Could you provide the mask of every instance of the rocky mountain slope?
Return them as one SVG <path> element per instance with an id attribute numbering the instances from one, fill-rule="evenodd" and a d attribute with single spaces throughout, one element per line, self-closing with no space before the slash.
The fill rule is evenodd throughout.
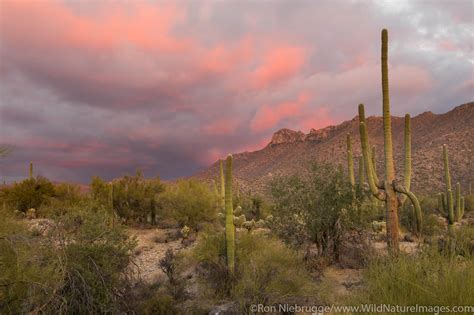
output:
<path id="1" fill-rule="evenodd" d="M 309 165 L 314 162 L 328 161 L 335 164 L 342 163 L 346 170 L 346 134 L 351 134 L 353 143 L 356 177 L 358 168 L 358 157 L 361 153 L 360 146 L 358 124 L 358 117 L 335 126 L 331 126 L 318 130 L 312 129 L 308 134 L 298 131 L 282 129 L 276 132 L 267 146 L 257 151 L 234 154 L 234 176 L 242 190 L 268 194 L 269 183 L 274 177 L 307 172 Z M 468 183 L 474 180 L 474 102 L 461 105 L 446 113 L 437 115 L 429 111 L 412 118 L 412 149 L 413 159 L 412 190 L 421 193 L 430 193 L 437 192 L 444 188 L 442 153 L 442 145 L 447 144 L 449 148 L 450 165 L 453 182 L 459 181 L 464 191 L 468 190 Z M 379 176 L 383 177 L 383 141 L 382 118 L 372 116 L 367 118 L 370 143 L 376 146 L 377 168 Z M 404 118 L 400 117 L 392 117 L 392 123 L 394 143 L 395 166 L 399 175 L 403 173 L 403 140 Z M 209 180 L 218 176 L 218 161 L 206 169 L 195 176 Z"/>

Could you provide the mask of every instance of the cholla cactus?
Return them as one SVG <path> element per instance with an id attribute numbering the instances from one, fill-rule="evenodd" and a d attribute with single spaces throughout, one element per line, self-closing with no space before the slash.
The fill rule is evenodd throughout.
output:
<path id="1" fill-rule="evenodd" d="M 261 219 L 255 222 L 255 228 L 264 228 L 265 226 L 265 221 Z"/>
<path id="2" fill-rule="evenodd" d="M 237 216 L 241 214 L 242 212 L 242 208 L 241 206 L 237 206 L 234 211 L 234 215 L 238 215 Z"/>
<path id="3" fill-rule="evenodd" d="M 422 219 L 421 209 L 417 198 L 410 190 L 411 168 L 411 141 L 410 118 L 408 114 L 405 117 L 405 158 L 404 181 L 403 185 L 396 182 L 393 155 L 391 120 L 388 77 L 388 32 L 384 29 L 382 32 L 382 78 L 383 112 L 384 146 L 385 158 L 385 174 L 386 178 L 383 181 L 379 180 L 376 171 L 375 164 L 372 160 L 368 139 L 367 124 L 365 120 L 365 113 L 363 104 L 359 105 L 360 136 L 363 155 L 368 179 L 369 187 L 372 193 L 376 198 L 385 202 L 386 208 L 387 232 L 387 244 L 390 252 L 394 253 L 398 252 L 399 243 L 398 209 L 408 196 L 414 206 L 416 215 L 418 232 L 421 233 Z"/>
<path id="4" fill-rule="evenodd" d="M 248 230 L 249 233 L 252 229 L 256 228 L 255 227 L 255 222 L 253 219 L 249 221 L 245 221 L 242 226 L 244 228 Z"/>
<path id="5" fill-rule="evenodd" d="M 234 225 L 240 228 L 241 228 L 243 224 L 246 220 L 246 218 L 244 214 L 243 214 L 239 216 L 234 216 Z"/>
<path id="6" fill-rule="evenodd" d="M 189 236 L 191 230 L 190 229 L 186 224 L 181 230 L 181 235 L 183 239 L 187 239 Z"/>

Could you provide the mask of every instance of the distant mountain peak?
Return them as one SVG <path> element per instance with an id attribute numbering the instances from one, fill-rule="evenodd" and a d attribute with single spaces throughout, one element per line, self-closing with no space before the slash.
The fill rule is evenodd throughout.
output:
<path id="1" fill-rule="evenodd" d="M 295 131 L 290 129 L 284 128 L 283 128 L 274 133 L 270 142 L 268 145 L 270 147 L 275 145 L 287 143 L 293 143 L 300 142 L 304 141 L 306 136 L 305 135 L 302 131 Z"/>

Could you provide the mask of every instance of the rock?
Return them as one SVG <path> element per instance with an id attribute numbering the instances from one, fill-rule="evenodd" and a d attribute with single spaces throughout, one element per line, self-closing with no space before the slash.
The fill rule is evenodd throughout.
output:
<path id="1" fill-rule="evenodd" d="M 270 146 L 287 143 L 292 143 L 301 142 L 305 140 L 305 135 L 303 132 L 299 131 L 295 131 L 285 128 L 274 133 L 270 142 L 267 146 Z"/>
<path id="2" fill-rule="evenodd" d="M 313 128 L 312 128 L 307 136 L 306 136 L 305 140 L 310 141 L 320 142 L 328 138 L 331 132 L 335 130 L 337 128 L 334 126 L 329 126 L 327 127 L 322 129 L 316 130 Z"/>

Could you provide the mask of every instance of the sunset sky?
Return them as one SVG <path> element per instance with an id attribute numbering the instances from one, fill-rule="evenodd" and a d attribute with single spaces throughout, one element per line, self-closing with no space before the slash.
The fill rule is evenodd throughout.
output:
<path id="1" fill-rule="evenodd" d="M 28 161 L 34 161 L 36 173 L 54 180 L 88 183 L 93 174 L 110 179 L 141 168 L 146 176 L 159 175 L 166 179 L 191 175 L 226 154 L 260 149 L 268 143 L 273 132 L 285 127 L 306 132 L 355 117 L 358 103 L 365 103 L 369 115 L 381 115 L 380 50 L 380 32 L 383 27 L 389 30 L 389 67 L 392 113 L 399 116 L 407 112 L 413 115 L 426 111 L 441 113 L 474 99 L 473 1 L 293 1 L 102 1 L 0 0 L 0 143 L 14 145 L 13 153 L 0 161 L 1 176 L 10 182 L 24 178 L 28 171 Z"/>

